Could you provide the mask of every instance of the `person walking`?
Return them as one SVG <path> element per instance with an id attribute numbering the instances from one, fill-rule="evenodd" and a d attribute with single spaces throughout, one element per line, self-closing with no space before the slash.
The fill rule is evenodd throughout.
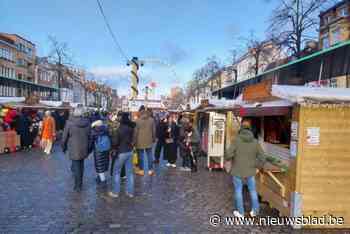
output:
<path id="1" fill-rule="evenodd" d="M 20 135 L 21 148 L 24 150 L 28 150 L 30 147 L 30 127 L 31 123 L 29 117 L 28 118 L 28 113 L 25 109 L 24 111 L 23 109 L 22 114 L 21 111 L 18 112 L 20 116 L 16 117 L 16 131 L 18 135 Z"/>
<path id="2" fill-rule="evenodd" d="M 192 123 L 188 122 L 183 126 L 184 135 L 181 140 L 181 142 L 180 151 L 183 158 L 183 167 L 180 169 L 183 171 L 189 171 L 196 172 L 197 170 L 198 151 L 200 142 L 200 138 L 198 133 L 194 127 L 193 128 Z"/>
<path id="3" fill-rule="evenodd" d="M 140 118 L 136 121 L 136 125 L 134 133 L 134 144 L 140 159 L 139 161 L 140 171 L 137 172 L 138 175 L 145 175 L 145 157 L 147 157 L 148 169 L 148 173 L 150 176 L 154 176 L 153 163 L 153 159 L 152 150 L 154 142 L 155 142 L 156 134 L 155 124 L 153 118 L 151 118 L 149 113 L 144 106 L 140 106 Z"/>
<path id="4" fill-rule="evenodd" d="M 167 121 L 168 125 L 165 132 L 165 142 L 164 153 L 165 159 L 169 162 L 165 165 L 168 167 L 176 168 L 177 152 L 177 147 L 179 134 L 179 130 L 173 117 L 167 116 Z"/>
<path id="5" fill-rule="evenodd" d="M 44 150 L 44 154 L 45 152 L 48 156 L 51 152 L 54 140 L 56 136 L 56 124 L 54 119 L 51 115 L 51 113 L 50 111 L 46 111 L 42 126 L 42 132 L 41 141 L 41 145 Z"/>
<path id="6" fill-rule="evenodd" d="M 235 199 L 236 206 L 237 210 L 234 210 L 233 214 L 237 217 L 243 217 L 245 213 L 244 214 L 243 192 L 242 193 L 243 185 L 243 180 L 246 179 L 250 195 L 251 201 L 252 210 L 250 212 L 250 216 L 255 217 L 259 212 L 259 203 L 256 188 L 255 177 L 257 168 L 260 167 L 261 169 L 265 161 L 264 153 L 258 142 L 254 137 L 249 119 L 244 119 L 235 141 L 228 149 L 225 155 L 225 160 L 232 162 L 231 174 L 234 187 Z"/>
<path id="7" fill-rule="evenodd" d="M 134 179 L 132 158 L 133 156 L 133 145 L 134 129 L 136 125 L 129 118 L 129 113 L 122 113 L 121 116 L 120 125 L 118 129 L 114 140 L 117 148 L 118 156 L 116 159 L 116 163 L 115 167 L 114 178 L 113 190 L 109 192 L 109 196 L 114 198 L 118 197 L 120 192 L 120 188 L 121 172 L 123 167 L 125 166 L 127 185 L 127 196 L 132 197 L 134 196 Z"/>
<path id="8" fill-rule="evenodd" d="M 98 175 L 96 179 L 97 183 L 106 183 L 106 177 L 105 172 L 108 171 L 109 167 L 109 158 L 111 147 L 111 143 L 107 126 L 101 121 L 103 120 L 98 120 L 94 122 L 93 122 L 91 126 L 92 128 L 91 138 L 91 142 L 90 146 L 91 146 L 94 153 L 95 168 Z"/>
<path id="9" fill-rule="evenodd" d="M 157 124 L 156 130 L 156 134 L 157 140 L 155 151 L 155 159 L 154 163 L 159 164 L 160 160 L 161 152 L 163 148 L 164 151 L 165 141 L 165 134 L 167 127 L 167 121 L 165 116 L 163 116 L 163 118 L 162 116 Z"/>
<path id="10" fill-rule="evenodd" d="M 80 192 L 82 188 L 84 169 L 84 160 L 88 157 L 89 153 L 89 149 L 91 148 L 89 144 L 90 140 L 90 124 L 88 120 L 82 116 L 84 112 L 82 108 L 76 108 L 73 112 L 73 117 L 68 120 L 65 126 L 62 138 L 62 149 L 65 154 L 68 150 L 69 159 L 72 160 L 71 168 L 74 175 L 75 180 L 74 185 L 74 191 Z"/>
<path id="11" fill-rule="evenodd" d="M 117 135 L 120 124 L 122 113 L 120 110 L 117 114 L 113 114 L 108 122 L 108 126 L 109 134 L 111 138 L 111 148 L 112 148 L 110 153 L 111 163 L 110 172 L 110 176 L 113 176 L 114 171 L 114 167 L 116 159 L 117 159 L 118 155 Z M 124 178 L 125 178 L 125 166 L 123 166 L 121 172 L 121 177 Z"/>

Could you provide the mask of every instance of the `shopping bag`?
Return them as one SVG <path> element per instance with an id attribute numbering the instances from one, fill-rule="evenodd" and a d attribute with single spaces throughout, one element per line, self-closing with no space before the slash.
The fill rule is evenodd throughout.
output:
<path id="1" fill-rule="evenodd" d="M 137 152 L 133 152 L 133 158 L 132 159 L 133 165 L 137 165 L 138 163 L 138 157 Z"/>

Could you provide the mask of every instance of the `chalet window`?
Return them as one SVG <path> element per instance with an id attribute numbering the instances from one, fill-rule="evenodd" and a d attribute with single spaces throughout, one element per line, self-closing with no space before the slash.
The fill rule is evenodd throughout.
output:
<path id="1" fill-rule="evenodd" d="M 340 9 L 339 12 L 340 17 L 347 17 L 349 15 L 348 8 L 346 7 L 344 7 Z"/>

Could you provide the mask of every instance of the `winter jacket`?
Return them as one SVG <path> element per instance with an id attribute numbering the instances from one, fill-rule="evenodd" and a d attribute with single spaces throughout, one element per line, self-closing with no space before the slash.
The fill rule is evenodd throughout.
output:
<path id="1" fill-rule="evenodd" d="M 239 132 L 235 142 L 231 145 L 225 154 L 225 160 L 233 160 L 232 166 L 231 175 L 236 176 L 243 178 L 253 176 L 255 176 L 257 168 L 262 166 L 265 161 L 265 157 L 262 149 L 259 143 L 254 137 L 253 133 L 250 129 L 242 128 Z"/>
<path id="2" fill-rule="evenodd" d="M 115 148 L 117 149 L 119 154 L 122 153 L 131 152 L 133 148 L 133 137 L 134 133 L 135 123 L 131 122 L 128 124 L 122 123 L 119 127 L 116 134 L 116 138 L 114 140 L 116 144 L 117 147 Z"/>
<path id="3" fill-rule="evenodd" d="M 140 118 L 136 121 L 136 125 L 134 133 L 134 144 L 137 150 L 138 149 L 145 149 L 150 148 L 152 147 L 156 137 L 156 132 L 154 120 L 146 113 L 148 112 L 142 112 Z"/>
<path id="4" fill-rule="evenodd" d="M 91 148 L 90 147 L 90 151 L 96 151 L 95 147 L 95 143 L 98 137 L 105 135 L 109 137 L 109 134 L 108 129 L 106 125 L 102 125 L 94 128 L 92 128 L 90 140 L 90 144 L 89 144 Z"/>
<path id="5" fill-rule="evenodd" d="M 90 144 L 90 124 L 88 120 L 82 117 L 73 117 L 67 121 L 64 131 L 62 139 L 62 148 L 65 153 L 68 149 L 70 160 L 79 160 L 87 158 L 89 154 Z"/>
<path id="6" fill-rule="evenodd" d="M 45 117 L 43 122 L 42 133 L 42 139 L 47 140 L 53 140 L 56 133 L 56 126 L 54 118 L 50 116 L 51 117 Z"/>
<path id="7" fill-rule="evenodd" d="M 157 136 L 156 136 L 160 142 L 164 144 L 165 142 L 165 133 L 167 129 L 167 123 L 165 123 L 162 121 L 158 124 L 156 134 L 157 132 Z"/>
<path id="8" fill-rule="evenodd" d="M 112 149 L 117 149 L 118 146 L 116 141 L 117 137 L 117 133 L 120 125 L 119 121 L 109 121 L 107 122 L 108 126 L 109 135 L 111 139 L 111 143 Z"/>
<path id="9" fill-rule="evenodd" d="M 97 173 L 103 173 L 107 171 L 108 171 L 109 165 L 109 151 L 100 152 L 96 150 L 95 143 L 100 136 L 108 136 L 109 138 L 109 134 L 108 129 L 106 125 L 102 125 L 92 128 L 92 131 L 90 139 L 91 139 L 90 144 L 91 148 L 90 150 L 94 152 L 94 154 L 95 168 Z"/>
<path id="10" fill-rule="evenodd" d="M 165 129 L 165 135 L 164 133 L 165 139 L 172 139 L 174 143 L 178 143 L 180 132 L 180 128 L 174 123 L 170 123 Z M 170 132 L 168 131 L 169 129 L 170 127 Z"/>

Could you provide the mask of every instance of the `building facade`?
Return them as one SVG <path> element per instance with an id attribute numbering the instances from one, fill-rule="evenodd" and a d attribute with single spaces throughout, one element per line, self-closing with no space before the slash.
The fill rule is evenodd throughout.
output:
<path id="1" fill-rule="evenodd" d="M 41 96 L 46 96 L 51 95 L 53 99 L 54 97 L 53 93 L 58 92 L 57 88 L 47 85 L 38 83 L 36 77 L 36 51 L 35 44 L 24 38 L 16 34 L 0 33 L 0 96 L 15 97 L 29 97 L 34 95 Z"/>
<path id="2" fill-rule="evenodd" d="M 350 40 L 350 0 L 344 0 L 329 9 L 325 11 L 320 14 L 320 20 L 319 41 L 320 45 L 319 45 L 321 49 L 325 49 L 343 41 Z"/>
<path id="3" fill-rule="evenodd" d="M 38 57 L 36 58 L 35 71 L 35 81 L 33 81 L 37 84 L 44 85 L 51 87 L 58 88 L 58 73 L 55 65 L 50 63 L 49 62 L 47 57 Z M 40 93 L 40 98 L 43 100 L 58 100 L 58 93 L 56 92 L 45 91 Z"/>
<path id="4" fill-rule="evenodd" d="M 254 53 L 254 49 L 255 48 L 251 49 L 238 59 L 238 61 L 231 66 L 231 71 L 235 71 L 230 73 L 231 77 L 233 78 L 232 81 L 238 82 L 249 79 L 263 72 L 269 64 L 275 61 L 280 60 L 286 57 L 284 53 L 282 52 L 281 48 L 274 43 L 270 41 L 265 41 L 261 47 L 262 49 L 259 56 L 258 61 L 258 65 L 256 61 L 257 57 Z M 232 77 L 233 74 L 236 77 Z M 257 71 L 256 66 L 258 66 Z"/>

